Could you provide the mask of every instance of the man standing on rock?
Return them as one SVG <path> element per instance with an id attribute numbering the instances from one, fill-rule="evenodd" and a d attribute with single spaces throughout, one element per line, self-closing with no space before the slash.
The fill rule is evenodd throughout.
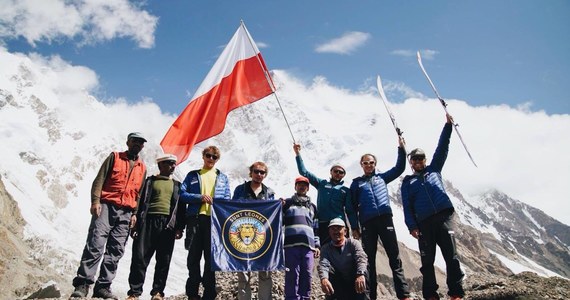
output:
<path id="1" fill-rule="evenodd" d="M 462 285 L 464 274 L 461 269 L 455 245 L 455 239 L 452 227 L 452 218 L 454 214 L 454 207 L 444 188 L 441 172 L 447 157 L 452 129 L 453 119 L 450 115 L 446 114 L 447 121 L 440 136 L 439 141 L 430 165 L 426 166 L 426 156 L 424 151 L 418 148 L 411 151 L 409 155 L 409 162 L 414 173 L 404 178 L 401 188 L 405 219 L 406 224 L 412 236 L 418 239 L 422 265 L 420 269 L 423 276 L 422 292 L 425 299 L 432 300 L 440 299 L 437 292 L 438 286 L 435 275 L 434 264 L 436 253 L 436 246 L 439 245 L 446 264 L 447 276 L 448 294 L 452 300 L 458 300 L 463 298 L 464 292 Z"/>
<path id="2" fill-rule="evenodd" d="M 274 191 L 262 183 L 268 173 L 268 166 L 264 163 L 259 161 L 252 164 L 249 168 L 249 174 L 251 181 L 246 182 L 236 187 L 232 199 L 237 200 L 274 200 Z M 272 279 L 270 271 L 259 271 L 259 278 L 258 299 L 263 300 L 272 300 Z M 251 287 L 250 283 L 252 272 L 238 272 L 238 300 L 251 300 Z"/>
<path id="3" fill-rule="evenodd" d="M 377 300 L 377 287 L 376 256 L 378 240 L 379 237 L 388 257 L 397 298 L 401 300 L 411 300 L 409 289 L 404 273 L 402 262 L 399 253 L 399 249 L 396 231 L 394 227 L 393 217 L 387 185 L 401 175 L 405 171 L 406 156 L 404 139 L 399 136 L 398 158 L 395 166 L 383 173 L 376 172 L 377 159 L 373 154 L 365 154 L 361 156 L 360 162 L 364 175 L 354 178 L 350 188 L 352 193 L 352 198 L 358 208 L 360 225 L 362 229 L 362 241 L 364 249 L 368 257 L 370 285 L 370 299 Z"/>
<path id="4" fill-rule="evenodd" d="M 123 255 L 130 230 L 136 223 L 136 214 L 132 214 L 136 210 L 140 190 L 146 175 L 146 166 L 138 155 L 147 140 L 138 131 L 128 134 L 127 143 L 128 150 L 124 152 L 112 152 L 103 163 L 92 185 L 90 214 L 92 215 L 86 243 L 76 277 L 73 280 L 74 291 L 70 297 L 75 298 L 82 298 L 87 297 L 90 285 L 95 283 L 93 298 L 118 299 L 111 291 L 111 283 L 115 277 L 119 261 Z M 95 276 L 97 272 L 97 267 L 102 258 L 103 259 L 97 280 L 95 282 Z"/>
<path id="5" fill-rule="evenodd" d="M 186 284 L 186 294 L 189 300 L 201 299 L 206 300 L 214 300 L 217 294 L 215 273 L 211 268 L 211 212 L 214 199 L 231 199 L 228 176 L 214 167 L 221 155 L 218 146 L 208 146 L 202 152 L 203 165 L 201 169 L 190 171 L 183 182 L 180 191 L 180 201 L 187 204 L 187 225 L 185 246 L 188 251 L 187 264 L 189 275 Z M 200 282 L 204 289 L 202 298 L 198 295 Z M 203 254 L 204 260 L 203 274 L 202 275 L 200 262 Z"/>
<path id="6" fill-rule="evenodd" d="M 166 283 L 175 242 L 175 239 L 181 239 L 186 222 L 185 215 L 186 206 L 179 202 L 179 192 L 181 183 L 171 177 L 176 167 L 177 156 L 170 154 L 165 154 L 156 159 L 160 174 L 149 176 L 145 181 L 143 187 L 137 212 L 137 226 L 130 232 L 133 238 L 132 257 L 128 281 L 130 287 L 127 300 L 137 300 L 142 293 L 147 268 L 154 255 L 156 262 L 150 300 L 163 300 Z"/>

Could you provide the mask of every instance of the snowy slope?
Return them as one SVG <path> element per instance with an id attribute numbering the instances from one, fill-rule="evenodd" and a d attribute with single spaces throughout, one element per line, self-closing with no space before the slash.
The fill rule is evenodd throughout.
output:
<path id="1" fill-rule="evenodd" d="M 91 70 L 62 62 L 59 58 L 28 57 L 0 51 L 0 138 L 5 146 L 0 148 L 0 173 L 8 191 L 16 200 L 28 225 L 25 230 L 27 237 L 44 240 L 48 248 L 57 250 L 62 257 L 52 257 L 50 264 L 58 269 L 75 269 L 83 247 L 89 222 L 89 195 L 91 183 L 102 161 L 112 150 L 124 150 L 127 133 L 134 131 L 142 131 L 149 141 L 141 153 L 152 173 L 157 171 L 153 160 L 161 151 L 158 144 L 174 117 L 166 115 L 152 102 L 130 104 L 121 99 L 98 100 L 89 93 L 97 87 L 97 77 Z M 327 86 L 322 78 L 317 78 L 312 86 L 305 86 L 284 72 L 276 71 L 274 75 L 283 112 L 279 108 L 276 98 L 272 96 L 230 113 L 225 130 L 222 134 L 196 146 L 187 162 L 181 164 L 174 175 L 181 181 L 190 169 L 201 167 L 200 150 L 207 145 L 217 145 L 223 151 L 218 167 L 230 177 L 232 189 L 247 179 L 247 167 L 256 160 L 265 161 L 269 167 L 267 182 L 281 198 L 293 194 L 293 181 L 297 174 L 292 147 L 293 139 L 302 145 L 302 154 L 308 169 L 326 178 L 331 164 L 340 163 L 347 168 L 346 185 L 362 173 L 358 161 L 363 153 L 373 153 L 378 157 L 378 170 L 387 170 L 395 164 L 397 155 L 397 139 L 387 117 L 381 113 L 381 104 L 373 91 L 357 93 L 339 90 Z M 477 196 L 464 197 L 461 193 L 453 193 L 452 197 L 462 222 L 494 237 L 500 241 L 508 238 L 494 225 L 501 220 L 501 213 Z M 421 111 L 430 115 L 442 115 L 437 121 L 421 123 L 423 133 L 406 136 L 415 145 L 426 145 L 426 150 L 433 148 L 445 119 L 437 104 L 411 97 L 406 101 L 408 109 Z M 178 241 L 166 294 L 183 293 L 186 276 L 186 252 Z M 407 233 L 400 204 L 394 201 L 394 218 L 400 240 L 411 249 L 417 249 L 416 241 Z M 114 288 L 119 295 L 126 295 L 130 252 L 129 248 L 120 265 Z M 448 164 L 471 165 L 453 142 Z M 534 269 L 506 258 L 513 271 Z M 542 234 L 540 223 L 528 210 L 526 214 L 535 225 L 537 237 Z M 391 194 L 397 199 L 399 182 L 390 184 Z M 316 192 L 312 188 L 309 193 L 313 198 Z M 292 134 L 285 121 L 283 113 L 287 118 Z M 546 269 L 542 274 L 554 274 Z M 412 126 L 404 121 L 399 125 Z M 440 259 L 437 265 L 444 266 Z"/>

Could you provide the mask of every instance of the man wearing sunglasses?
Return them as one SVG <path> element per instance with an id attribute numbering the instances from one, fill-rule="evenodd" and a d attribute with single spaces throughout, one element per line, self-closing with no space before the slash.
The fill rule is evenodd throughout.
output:
<path id="1" fill-rule="evenodd" d="M 211 300 L 217 298 L 215 274 L 211 269 L 211 209 L 214 199 L 222 199 L 229 200 L 231 197 L 228 177 L 214 167 L 220 157 L 220 150 L 215 146 L 210 146 L 205 148 L 202 152 L 203 165 L 201 169 L 190 171 L 187 175 L 181 186 L 180 193 L 180 200 L 187 205 L 187 228 L 186 233 L 185 246 L 188 251 L 187 265 L 189 273 L 189 277 L 186 283 L 186 294 L 190 300 L 195 299 Z M 200 261 L 203 253 L 204 257 L 204 267 L 203 276 L 200 270 Z M 200 282 L 202 283 L 204 290 L 202 298 L 198 294 Z"/>
<path id="2" fill-rule="evenodd" d="M 368 257 L 368 262 L 370 270 L 370 299 L 377 299 L 377 286 L 376 259 L 377 245 L 379 237 L 386 252 L 392 272 L 397 299 L 409 299 L 409 288 L 407 284 L 399 254 L 398 242 L 392 216 L 392 212 L 387 184 L 398 178 L 405 171 L 405 144 L 403 138 L 399 136 L 398 156 L 396 166 L 383 173 L 376 172 L 377 159 L 373 154 L 363 154 L 360 161 L 364 173 L 361 177 L 354 178 L 350 188 L 353 201 L 358 209 L 358 216 L 362 232 L 363 247 Z"/>
<path id="3" fill-rule="evenodd" d="M 329 180 L 318 177 L 306 169 L 300 153 L 302 147 L 298 144 L 294 144 L 293 149 L 296 155 L 296 161 L 299 174 L 309 179 L 310 184 L 314 186 L 317 190 L 317 204 L 319 224 L 319 238 L 322 245 L 331 240 L 328 231 L 328 225 L 330 221 L 336 218 L 340 218 L 348 225 L 345 215 L 348 216 L 353 236 L 358 239 L 360 236 L 356 213 L 352 203 L 350 190 L 344 184 L 343 179 L 346 173 L 344 167 L 339 164 L 334 164 L 330 169 L 330 178 Z"/>
<path id="4" fill-rule="evenodd" d="M 454 211 L 453 205 L 445 190 L 441 172 L 447 157 L 452 129 L 453 119 L 450 115 L 446 114 L 447 121 L 440 136 L 438 144 L 430 164 L 426 166 L 426 156 L 424 151 L 418 148 L 411 151 L 409 163 L 414 173 L 404 178 L 401 188 L 405 220 L 411 235 L 418 240 L 422 265 L 420 269 L 423 276 L 422 290 L 424 298 L 430 300 L 439 299 L 437 291 L 438 287 L 435 276 L 434 263 L 437 244 L 440 248 L 446 263 L 447 273 L 448 294 L 452 300 L 462 299 L 464 293 L 462 282 L 464 275 L 461 269 L 455 245 L 455 240 L 452 222 Z"/>
<path id="5" fill-rule="evenodd" d="M 237 200 L 274 200 L 274 191 L 262 183 L 268 174 L 268 168 L 264 162 L 259 161 L 252 164 L 249 168 L 249 177 L 252 179 L 240 185 L 235 188 L 232 199 Z M 267 271 L 260 271 L 258 276 L 259 280 L 258 299 L 263 300 L 268 300 L 272 299 L 272 281 L 271 272 Z M 251 272 L 238 272 L 238 300 L 251 300 L 251 287 L 250 283 L 251 277 Z"/>

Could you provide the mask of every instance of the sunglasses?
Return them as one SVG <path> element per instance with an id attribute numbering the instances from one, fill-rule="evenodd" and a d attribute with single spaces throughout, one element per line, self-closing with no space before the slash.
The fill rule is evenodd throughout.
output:
<path id="1" fill-rule="evenodd" d="M 255 169 L 254 168 L 253 173 L 260 175 L 265 175 L 267 172 L 264 170 Z"/>
<path id="2" fill-rule="evenodd" d="M 412 155 L 411 160 L 415 161 L 420 160 L 424 160 L 425 158 L 425 156 L 413 156 Z"/>
<path id="3" fill-rule="evenodd" d="M 362 161 L 361 164 L 366 166 L 371 165 L 375 165 L 376 162 L 374 161 Z"/>
<path id="4" fill-rule="evenodd" d="M 218 160 L 219 157 L 218 156 L 214 154 L 206 153 L 204 156 L 209 159 Z"/>
<path id="5" fill-rule="evenodd" d="M 338 169 L 334 170 L 333 169 L 333 173 L 343 175 L 341 174 L 345 174 L 345 171 Z"/>

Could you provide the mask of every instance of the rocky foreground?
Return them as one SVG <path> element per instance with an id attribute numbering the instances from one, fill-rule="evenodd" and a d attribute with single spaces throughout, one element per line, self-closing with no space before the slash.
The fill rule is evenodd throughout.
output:
<path id="1" fill-rule="evenodd" d="M 544 278 L 530 272 L 524 272 L 519 274 L 506 277 L 487 274 L 473 274 L 467 277 L 464 283 L 464 287 L 466 291 L 466 300 L 537 300 L 570 299 L 570 281 L 559 277 Z M 218 284 L 220 289 L 218 299 L 237 299 L 237 277 L 232 273 L 217 273 Z M 40 290 L 25 299 L 66 299 L 67 295 L 61 295 L 57 287 L 51 286 Z M 397 299 L 392 293 L 390 278 L 382 277 L 378 279 L 384 284 L 379 287 L 379 299 Z M 273 289 L 274 299 L 284 299 L 284 278 L 282 274 L 276 273 L 274 277 L 274 284 Z M 321 290 L 316 277 L 313 277 L 313 291 L 311 299 L 325 299 Z M 411 295 L 415 299 L 421 299 L 420 285 L 419 278 L 409 283 L 413 291 L 417 291 Z M 166 300 L 183 300 L 188 298 L 182 295 L 167 295 Z M 257 290 L 257 276 L 253 276 L 253 284 L 254 300 Z M 445 290 L 441 290 L 440 295 L 445 300 Z"/>

